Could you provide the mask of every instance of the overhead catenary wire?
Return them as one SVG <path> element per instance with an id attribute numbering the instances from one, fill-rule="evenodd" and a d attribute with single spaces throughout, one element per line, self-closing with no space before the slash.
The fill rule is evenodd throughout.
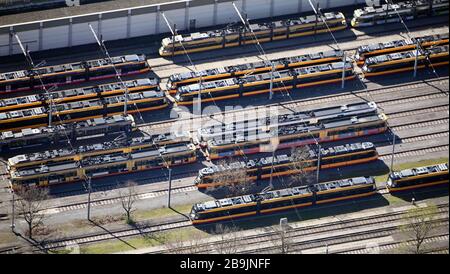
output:
<path id="1" fill-rule="evenodd" d="M 26 59 L 30 66 L 34 69 L 36 68 L 34 64 L 34 62 L 29 51 L 24 48 L 19 37 L 15 32 L 14 36 L 18 42 L 23 53 Z M 67 143 L 72 151 L 76 151 L 73 145 L 67 132 L 65 127 L 62 127 L 62 131 L 67 141 Z M 53 102 L 53 98 L 50 94 L 48 90 L 46 88 L 39 73 L 38 74 L 38 78 L 40 81 L 41 86 L 46 93 L 49 98 L 51 102 Z M 89 192 L 91 187 L 90 184 L 90 178 L 88 178 L 85 174 L 83 177 L 84 181 L 83 188 L 84 186 L 85 190 L 89 190 Z M 63 121 L 59 115 L 56 115 L 62 124 L 63 124 Z M 49 112 L 49 116 L 50 116 L 53 110 L 50 106 Z M 79 167 L 82 168 L 82 163 L 80 160 L 79 165 Z M 48 126 L 51 127 L 51 125 Z"/>
<path id="2" fill-rule="evenodd" d="M 329 27 L 325 20 L 324 20 L 320 10 L 320 8 L 318 12 L 314 7 L 314 6 L 310 0 L 309 1 L 314 11 L 320 18 L 322 20 L 328 31 L 330 33 L 337 48 L 338 49 L 342 51 L 336 38 Z M 261 50 L 266 58 L 266 60 L 268 60 L 267 56 L 264 51 L 264 50 L 257 39 L 257 38 L 250 26 L 247 19 L 247 24 L 245 24 L 245 20 L 243 18 L 240 14 L 235 4 L 233 3 L 234 8 L 235 8 L 244 24 L 244 25 L 248 25 L 254 37 L 257 42 L 256 44 L 258 45 Z M 318 158 L 317 174 L 316 178 L 318 184 L 319 182 L 320 173 L 319 175 L 320 168 L 320 157 L 321 147 L 316 138 L 313 136 L 314 139 L 318 148 L 319 157 Z M 343 78 L 342 89 L 344 86 L 345 67 L 346 61 L 346 55 L 344 51 L 343 68 Z M 367 87 L 362 81 L 359 77 L 357 77 L 358 79 L 361 83 L 364 89 L 366 89 L 368 95 L 371 97 L 370 93 L 368 92 Z M 273 172 L 273 168 L 274 158 L 275 155 L 273 150 L 272 163 L 272 167 L 271 171 Z M 272 183 L 273 176 L 271 176 L 270 180 Z M 268 187 L 272 187 L 271 183 Z M 298 215 L 299 215 L 297 211 L 296 209 L 297 216 Z M 371 98 L 372 100 L 373 102 L 373 98 Z M 273 63 L 272 66 L 273 68 Z"/>
<path id="3" fill-rule="evenodd" d="M 113 68 L 116 76 L 119 81 L 120 84 L 124 90 L 124 108 L 123 112 L 125 117 L 128 113 L 128 103 L 129 91 L 127 86 L 122 79 L 121 74 L 118 70 L 113 61 L 105 44 L 103 39 L 99 38 L 97 34 L 90 23 L 88 25 L 96 41 L 99 46 L 101 51 L 104 53 L 110 64 Z M 144 121 L 143 117 L 136 103 L 134 103 L 134 105 L 139 115 L 141 120 Z"/>
<path id="4" fill-rule="evenodd" d="M 39 72 L 39 70 L 36 70 L 37 67 L 34 62 L 31 56 L 29 50 L 25 49 L 17 33 L 13 32 L 12 34 L 13 34 L 15 38 L 18 43 L 20 48 L 28 63 L 32 70 L 35 70 L 32 72 L 36 72 L 38 78 L 42 89 L 48 97 L 50 101 L 48 115 L 49 115 L 48 124 L 49 127 L 52 127 L 52 123 L 53 107 L 54 102 L 53 97 L 50 92 L 46 87 Z"/>
<path id="5" fill-rule="evenodd" d="M 320 16 L 324 23 L 327 27 L 328 31 L 332 37 L 335 44 L 338 49 L 342 51 L 336 38 L 328 26 L 328 25 L 325 20 L 323 20 L 322 16 L 323 16 L 321 11 L 320 8 L 317 10 L 315 9 L 313 4 L 312 3 L 313 0 L 308 0 L 315 13 L 319 16 Z M 368 89 L 367 85 L 363 82 L 361 78 L 356 75 L 356 77 L 355 77 L 361 85 L 366 94 L 370 100 L 374 102 L 375 101 Z M 353 61 L 353 65 L 357 67 L 357 62 L 355 58 L 350 58 L 351 61 Z M 389 125 L 387 122 L 387 128 L 394 134 L 392 130 L 391 130 Z M 379 106 L 376 106 L 379 108 L 384 112 L 383 108 Z M 344 62 L 344 66 L 345 68 L 345 64 Z M 345 58 L 345 53 L 344 56 Z M 364 77 L 364 72 L 363 75 Z"/>
<path id="6" fill-rule="evenodd" d="M 252 28 L 248 20 L 244 20 L 244 18 L 237 7 L 234 2 L 231 3 L 238 14 L 242 22 L 246 28 L 248 27 L 254 38 L 256 43 L 256 47 L 259 53 L 264 56 L 267 65 L 269 65 L 272 67 L 271 80 L 271 90 L 270 99 L 272 99 L 272 88 L 273 82 L 274 64 L 269 59 Z M 277 144 L 273 144 L 271 141 L 272 156 L 271 171 L 270 182 L 268 188 L 264 189 L 263 193 L 269 190 L 273 189 L 273 175 L 275 159 L 275 153 Z M 308 132 L 314 140 L 318 148 L 319 159 L 320 158 L 321 148 L 318 141 L 312 133 L 308 129 Z M 281 83 L 286 91 L 291 101 L 293 101 L 293 99 L 290 95 L 283 81 Z M 317 181 L 320 173 L 320 167 L 318 161 L 317 174 Z M 243 153 L 245 158 L 248 159 L 241 147 L 235 142 L 239 149 Z M 299 213 L 297 209 L 294 209 L 298 217 L 301 218 Z M 292 205 L 294 205 L 293 200 L 290 200 Z M 233 225 L 236 225 L 233 220 L 231 218 Z M 304 122 L 302 118 L 301 123 Z M 344 70 L 345 68 L 345 62 L 344 64 Z M 284 178 L 282 180 L 284 183 Z M 278 119 L 277 122 L 278 125 Z M 316 182 L 319 183 L 319 181 Z"/>
<path id="7" fill-rule="evenodd" d="M 417 40 L 416 45 L 416 49 L 415 54 L 416 56 L 414 73 L 414 77 L 416 77 L 417 69 L 417 60 L 420 48 L 421 53 L 424 54 L 426 60 L 428 61 L 433 73 L 434 73 L 437 78 L 441 78 L 440 77 L 433 65 L 428 55 L 425 54 L 426 52 L 420 43 Z M 401 15 L 398 11 L 396 6 L 393 2 L 391 3 L 390 4 L 388 0 L 385 0 L 386 4 L 386 9 L 388 10 L 390 5 L 392 7 L 399 18 L 400 23 L 403 25 L 406 31 L 406 34 L 411 42 L 413 41 L 412 35 L 408 27 L 404 21 Z M 390 165 L 391 172 L 394 172 L 394 156 L 395 152 L 396 138 L 395 134 L 388 124 L 388 128 L 392 133 L 392 150 L 391 167 Z M 432 1 L 434 0 L 430 0 L 428 1 Z"/>
<path id="8" fill-rule="evenodd" d="M 401 15 L 398 11 L 396 6 L 392 1 L 392 5 L 388 0 L 385 0 L 387 7 L 388 10 L 390 4 L 399 18 L 400 22 L 404 27 L 406 31 L 406 34 L 411 42 L 413 41 L 412 35 L 408 27 L 404 21 Z M 433 65 L 428 55 L 425 54 L 426 52 L 422 46 L 417 40 L 416 45 L 416 53 L 415 51 L 416 57 L 416 62 L 418 57 L 418 53 L 419 53 L 417 49 L 420 49 L 421 53 L 424 54 L 425 59 L 428 61 L 433 73 L 435 74 L 437 78 L 441 78 L 440 77 Z M 414 72 L 414 77 L 416 77 L 416 68 Z M 430 0 L 428 1 L 432 1 L 434 0 Z"/>
<path id="9" fill-rule="evenodd" d="M 239 9 L 235 4 L 233 1 L 232 4 L 239 17 L 243 24 L 246 30 L 248 28 L 254 39 L 256 43 L 255 42 L 255 47 L 256 47 L 260 55 L 264 57 L 266 65 L 272 67 L 271 76 L 271 87 L 273 86 L 273 78 L 275 70 L 274 68 L 274 64 L 268 57 L 264 49 L 258 39 L 252 28 L 250 23 L 247 17 L 244 19 Z M 281 83 L 288 97 L 292 100 L 292 97 L 291 97 L 289 92 L 284 83 L 284 81 L 281 81 Z M 270 99 L 274 98 L 273 97 L 273 92 L 272 87 L 270 90 Z"/>
<path id="10" fill-rule="evenodd" d="M 312 3 L 313 0 L 308 0 L 315 13 L 319 16 L 320 16 L 326 26 L 332 37 L 338 49 L 341 50 L 341 47 L 340 47 L 338 42 L 334 35 L 329 28 L 327 23 L 323 20 L 321 11 L 319 8 L 317 11 Z M 371 95 L 366 84 L 359 78 L 361 77 L 356 76 L 365 91 L 365 92 L 370 99 L 371 101 L 375 101 Z M 395 151 L 395 134 L 387 121 L 386 123 L 387 129 L 391 132 L 392 136 L 392 141 L 393 151 Z M 378 107 L 383 111 L 385 110 L 381 106 L 377 106 Z M 356 59 L 353 59 L 354 64 L 356 64 Z M 392 154 L 392 157 L 394 157 L 394 154 Z M 363 75 L 364 77 L 364 72 Z"/>
<path id="11" fill-rule="evenodd" d="M 174 41 L 173 39 L 172 43 L 178 42 L 181 46 L 190 64 L 194 70 L 194 71 L 198 76 L 200 74 L 198 88 L 199 86 L 198 93 L 198 97 L 197 102 L 200 119 L 202 116 L 202 109 L 201 105 L 202 101 L 201 96 L 203 92 L 202 89 L 203 81 L 203 77 L 199 72 L 196 65 L 195 65 L 185 47 L 182 41 Z M 161 10 L 161 14 L 173 37 L 174 38 L 179 34 L 177 34 L 177 30 L 172 28 L 170 20 L 166 16 Z M 218 107 L 214 98 L 210 92 L 208 90 L 208 94 L 211 98 L 214 104 Z M 172 25 L 176 26 L 176 23 Z"/>
<path id="12" fill-rule="evenodd" d="M 251 25 L 247 17 L 245 20 L 244 18 L 236 5 L 233 1 L 232 4 L 238 15 L 245 27 L 249 29 L 256 43 L 256 47 L 259 53 L 264 56 L 267 65 L 271 65 L 272 69 L 271 78 L 270 99 L 272 99 L 273 93 L 272 91 L 273 83 L 274 64 L 269 59 L 264 49 L 260 43 L 256 35 L 251 27 Z M 275 152 L 276 148 L 272 147 L 272 161 L 271 174 L 273 173 L 273 166 L 275 158 Z M 320 155 L 320 146 L 318 141 L 314 135 L 308 130 L 308 132 L 311 136 L 318 147 Z M 291 101 L 294 101 L 290 94 L 285 85 L 284 81 L 280 81 L 287 93 L 287 94 Z M 272 177 L 271 175 L 269 188 L 270 187 L 273 187 L 272 182 Z M 323 18 L 321 18 L 327 26 L 327 29 L 331 31 Z M 343 71 L 345 71 L 345 63 L 344 61 Z M 318 175 L 320 171 L 320 167 L 318 167 Z M 303 123 L 303 119 L 299 122 Z M 335 42 L 337 42 L 333 35 Z M 241 151 L 243 150 L 239 147 Z M 344 56 L 345 59 L 345 53 Z"/>
<path id="13" fill-rule="evenodd" d="M 200 119 L 202 116 L 201 100 L 202 88 L 202 81 L 203 79 L 201 74 L 200 73 L 200 78 L 198 96 L 198 100 L 197 105 L 198 103 L 198 108 L 200 115 Z M 177 42 L 179 42 L 184 52 L 187 57 L 190 64 L 197 74 L 199 74 L 197 68 L 182 42 L 181 40 Z M 161 12 L 161 14 L 174 38 L 176 34 L 176 30 L 172 29 L 171 25 L 168 18 L 167 18 L 163 12 Z M 238 148 L 242 155 L 248 161 L 248 157 L 245 153 L 245 152 L 240 145 L 236 142 L 235 143 L 238 147 Z M 213 101 L 217 108 L 218 106 L 214 98 L 210 92 L 208 92 L 208 93 Z"/>
<path id="14" fill-rule="evenodd" d="M 262 51 L 265 58 L 268 62 L 268 59 L 266 55 L 265 54 L 264 50 L 260 44 L 258 40 L 256 44 L 256 45 L 260 54 Z M 322 22 L 323 20 L 327 28 L 330 32 L 333 38 L 336 43 L 337 46 L 339 46 L 339 45 L 336 40 L 336 39 L 332 33 L 329 27 L 323 19 L 321 15 Z M 247 25 L 245 22 L 245 21 L 242 16 L 240 16 L 241 20 L 243 20 L 244 25 L 248 26 L 249 24 L 247 19 Z M 252 31 L 251 26 L 250 29 L 255 39 L 257 40 L 257 38 L 255 34 Z M 236 5 L 235 8 L 236 9 L 237 9 Z M 271 64 L 272 66 L 273 68 L 273 64 Z M 320 148 L 319 146 L 319 150 L 320 152 Z M 364 85 L 363 85 L 364 87 L 366 86 Z M 315 140 L 317 141 L 316 138 Z M 234 5 L 234 3 L 232 4 Z M 259 45 L 259 49 L 258 47 Z M 345 56 L 343 57 L 345 58 Z M 345 61 L 345 59 L 343 60 Z M 345 62 L 343 63 L 345 64 Z"/>

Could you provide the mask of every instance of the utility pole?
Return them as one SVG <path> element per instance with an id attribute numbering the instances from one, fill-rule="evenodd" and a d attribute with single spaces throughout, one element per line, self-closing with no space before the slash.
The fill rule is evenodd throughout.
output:
<path id="1" fill-rule="evenodd" d="M 128 101 L 128 96 L 129 92 L 128 88 L 124 83 L 110 55 L 102 38 L 103 37 L 98 38 L 97 34 L 90 23 L 88 25 L 97 43 L 108 59 L 115 72 L 116 76 L 121 84 L 125 92 L 124 95 L 124 108 L 123 113 L 125 117 L 127 115 Z"/>
<path id="2" fill-rule="evenodd" d="M 391 128 L 392 135 L 393 135 L 392 152 L 391 159 L 391 163 L 390 167 L 391 173 L 393 172 L 394 158 L 395 153 L 396 137 L 395 133 L 394 133 Z"/>
<path id="3" fill-rule="evenodd" d="M 251 26 L 246 14 L 243 16 L 234 2 L 232 2 L 232 4 L 235 10 L 238 15 L 244 26 L 244 31 L 249 30 L 251 34 L 253 34 L 257 49 L 259 46 L 259 49 L 262 54 L 261 54 L 264 58 L 267 66 L 270 62 L 272 67 L 270 86 L 270 100 L 272 100 L 273 96 L 273 84 L 274 70 L 275 70 L 273 62 L 270 61 L 265 52 L 264 49 L 260 43 Z M 244 37 L 246 37 L 246 35 L 244 32 Z"/>
<path id="4" fill-rule="evenodd" d="M 272 162 L 271 167 L 270 180 L 269 185 L 272 190 L 273 188 L 273 177 L 274 165 L 275 153 L 275 149 L 273 146 L 272 151 Z"/>
<path id="5" fill-rule="evenodd" d="M 88 207 L 87 218 L 90 222 L 91 220 L 90 216 L 91 206 L 91 192 L 92 188 L 91 183 L 91 177 L 88 177 Z"/>
<path id="6" fill-rule="evenodd" d="M 318 147 L 318 156 L 317 169 L 316 178 L 316 182 L 319 183 L 320 176 L 321 160 L 321 148 L 320 144 L 316 141 L 316 143 Z"/>
<path id="7" fill-rule="evenodd" d="M 316 3 L 316 5 L 313 4 L 311 0 L 308 0 L 309 3 L 311 7 L 315 14 L 315 22 L 314 33 L 314 37 L 316 37 L 317 31 L 318 22 L 319 16 L 318 12 L 319 10 L 319 3 Z"/>
<path id="8" fill-rule="evenodd" d="M 272 69 L 271 70 L 270 85 L 270 94 L 269 99 L 272 100 L 273 98 L 273 82 L 275 67 L 273 62 L 271 62 Z"/>
<path id="9" fill-rule="evenodd" d="M 173 25 L 173 29 L 172 27 L 164 13 L 165 12 L 160 12 L 165 22 L 171 33 L 173 38 L 172 40 L 173 44 L 172 56 L 173 58 L 174 48 L 175 37 L 177 33 L 176 27 L 176 24 Z M 201 75 L 200 77 L 198 98 L 198 106 L 200 114 L 200 118 L 202 116 L 201 105 L 201 97 L 202 85 L 203 79 Z M 193 68 L 197 73 L 198 71 L 196 67 L 192 61 L 189 55 L 185 49 L 183 45 L 181 39 L 179 42 L 185 52 L 186 55 Z"/>
<path id="10" fill-rule="evenodd" d="M 202 100 L 201 95 L 202 97 L 202 90 L 203 78 L 204 77 L 200 76 L 199 87 L 197 101 L 198 115 L 200 115 L 200 118 L 202 118 Z M 203 125 L 199 125 L 200 128 Z M 199 120 L 202 121 L 201 119 Z"/>
<path id="11" fill-rule="evenodd" d="M 168 197 L 168 208 L 171 208 L 171 193 L 172 177 L 172 170 L 168 165 L 169 177 L 169 182 Z"/>
<path id="12" fill-rule="evenodd" d="M 314 32 L 314 37 L 316 38 L 317 31 L 318 21 L 319 17 L 318 19 L 319 3 L 319 1 L 316 5 L 315 16 L 316 14 Z"/>
<path id="13" fill-rule="evenodd" d="M 14 234 L 15 232 L 15 192 L 13 188 L 11 186 L 12 200 L 12 208 L 11 225 L 11 229 Z"/>
<path id="14" fill-rule="evenodd" d="M 40 82 L 41 86 L 45 93 L 48 97 L 50 101 L 48 117 L 48 126 L 51 127 L 52 125 L 52 121 L 53 103 L 53 99 L 51 95 L 47 89 L 46 88 L 39 73 L 38 72 L 37 76 Z M 17 41 L 21 50 L 25 57 L 31 68 L 31 69 L 35 69 L 36 67 L 30 54 L 28 47 L 25 49 L 19 37 L 16 33 L 13 33 L 13 34 Z"/>
<path id="15" fill-rule="evenodd" d="M 172 59 L 174 58 L 175 54 L 175 39 L 176 41 L 175 37 L 176 29 L 176 24 L 174 24 L 173 28 L 174 32 L 172 34 Z"/>
<path id="16" fill-rule="evenodd" d="M 419 41 L 420 40 L 416 39 L 416 50 L 415 55 L 414 72 L 413 77 L 416 78 L 417 74 L 418 59 L 419 53 Z"/>
<path id="17" fill-rule="evenodd" d="M 345 79 L 346 63 L 346 53 L 344 50 L 343 55 L 343 62 L 342 77 L 342 83 L 341 88 L 344 89 L 345 85 Z"/>

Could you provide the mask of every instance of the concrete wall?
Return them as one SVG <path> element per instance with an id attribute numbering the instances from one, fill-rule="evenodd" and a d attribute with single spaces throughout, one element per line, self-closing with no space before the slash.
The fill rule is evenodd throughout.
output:
<path id="1" fill-rule="evenodd" d="M 176 24 L 178 30 L 186 30 L 195 22 L 195 28 L 205 27 L 239 21 L 239 18 L 232 5 L 232 0 L 182 0 L 168 3 L 93 14 L 6 26 L 0 26 L 0 56 L 20 53 L 20 49 L 10 34 L 14 30 L 31 51 L 36 51 L 87 44 L 95 42 L 87 24 L 91 23 L 95 30 L 107 41 L 170 32 L 160 12 L 162 11 L 171 22 Z M 311 11 L 308 0 L 235 0 L 236 5 L 247 13 L 249 19 L 257 19 L 269 17 Z M 328 8 L 364 3 L 366 0 L 316 0 L 323 9 Z"/>

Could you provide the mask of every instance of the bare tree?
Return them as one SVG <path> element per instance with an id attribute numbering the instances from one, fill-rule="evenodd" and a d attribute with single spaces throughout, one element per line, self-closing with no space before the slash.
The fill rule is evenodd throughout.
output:
<path id="1" fill-rule="evenodd" d="M 213 175 L 213 184 L 223 184 L 217 188 L 224 188 L 227 190 L 228 196 L 237 196 L 242 195 L 246 193 L 253 187 L 253 183 L 247 173 L 246 168 L 240 166 L 238 162 L 232 162 L 222 161 L 218 163 L 219 166 L 223 166 L 230 167 L 223 170 Z"/>
<path id="2" fill-rule="evenodd" d="M 436 218 L 439 212 L 436 205 L 430 205 L 426 207 L 416 207 L 409 209 L 404 218 L 405 223 L 400 229 L 401 234 L 406 236 L 406 241 L 410 241 L 412 238 L 412 243 L 406 245 L 405 251 L 407 252 L 411 251 L 416 254 L 422 253 L 423 245 L 426 238 L 430 236 L 437 227 Z"/>
<path id="3" fill-rule="evenodd" d="M 201 241 L 203 237 L 198 231 L 197 233 L 195 233 L 191 234 L 189 240 L 186 241 L 181 234 L 176 234 L 169 240 L 165 243 L 165 248 L 167 253 L 174 254 L 195 254 L 202 253 L 202 246 Z"/>
<path id="4" fill-rule="evenodd" d="M 298 147 L 292 149 L 291 156 L 292 161 L 291 170 L 293 172 L 292 176 L 292 180 L 290 184 L 295 183 L 301 185 L 309 185 L 313 181 L 312 179 L 313 175 L 312 170 L 313 158 L 310 153 L 310 146 L 302 146 Z"/>
<path id="5" fill-rule="evenodd" d="M 224 227 L 222 224 L 218 224 L 215 229 L 214 234 L 219 235 L 220 239 L 217 243 L 213 244 L 215 249 L 218 254 L 236 254 L 239 249 L 239 234 L 240 230 L 237 228 Z"/>
<path id="6" fill-rule="evenodd" d="M 132 214 L 135 210 L 134 205 L 137 199 L 137 197 L 136 188 L 137 184 L 133 182 L 127 182 L 124 186 L 125 189 L 121 189 L 119 192 L 120 197 L 121 205 L 125 212 L 126 216 L 126 220 L 127 224 L 131 224 L 133 223 Z"/>
<path id="7" fill-rule="evenodd" d="M 41 212 L 43 209 L 45 200 L 48 199 L 48 190 L 44 188 L 32 187 L 33 188 L 20 187 L 17 191 L 17 193 L 20 198 L 16 200 L 16 206 L 19 216 L 24 219 L 27 224 L 28 228 L 27 234 L 32 240 L 34 230 L 38 227 L 43 224 L 43 220 L 45 215 Z"/>

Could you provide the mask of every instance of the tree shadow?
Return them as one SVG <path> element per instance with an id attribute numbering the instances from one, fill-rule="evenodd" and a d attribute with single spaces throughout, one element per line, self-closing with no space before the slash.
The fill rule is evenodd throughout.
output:
<path id="1" fill-rule="evenodd" d="M 27 242 L 32 248 L 36 248 L 40 251 L 46 254 L 48 254 L 49 249 L 45 248 L 45 241 L 37 241 L 33 236 L 31 237 L 26 237 L 24 236 L 19 232 L 15 229 L 11 231 L 15 236 Z"/>
<path id="2" fill-rule="evenodd" d="M 128 246 L 134 249 L 138 249 L 120 237 L 116 236 L 115 233 L 109 230 L 97 222 L 91 219 L 92 220 L 89 220 L 91 223 L 104 231 L 110 235 L 115 239 L 118 240 Z"/>
<path id="3" fill-rule="evenodd" d="M 447 95 L 449 95 L 449 91 L 447 90 L 442 89 L 441 87 L 437 85 L 432 82 L 428 81 L 423 81 L 425 84 L 434 89 L 438 90 L 443 93 Z M 446 72 L 446 74 L 444 75 L 448 76 L 449 74 L 448 68 L 449 67 L 445 68 Z M 442 68 L 443 70 L 445 69 L 443 68 Z"/>
<path id="4" fill-rule="evenodd" d="M 189 220 L 189 216 L 188 216 L 185 214 L 177 210 L 171 206 L 168 206 L 169 210 L 170 209 L 181 216 L 187 219 L 188 220 Z"/>

